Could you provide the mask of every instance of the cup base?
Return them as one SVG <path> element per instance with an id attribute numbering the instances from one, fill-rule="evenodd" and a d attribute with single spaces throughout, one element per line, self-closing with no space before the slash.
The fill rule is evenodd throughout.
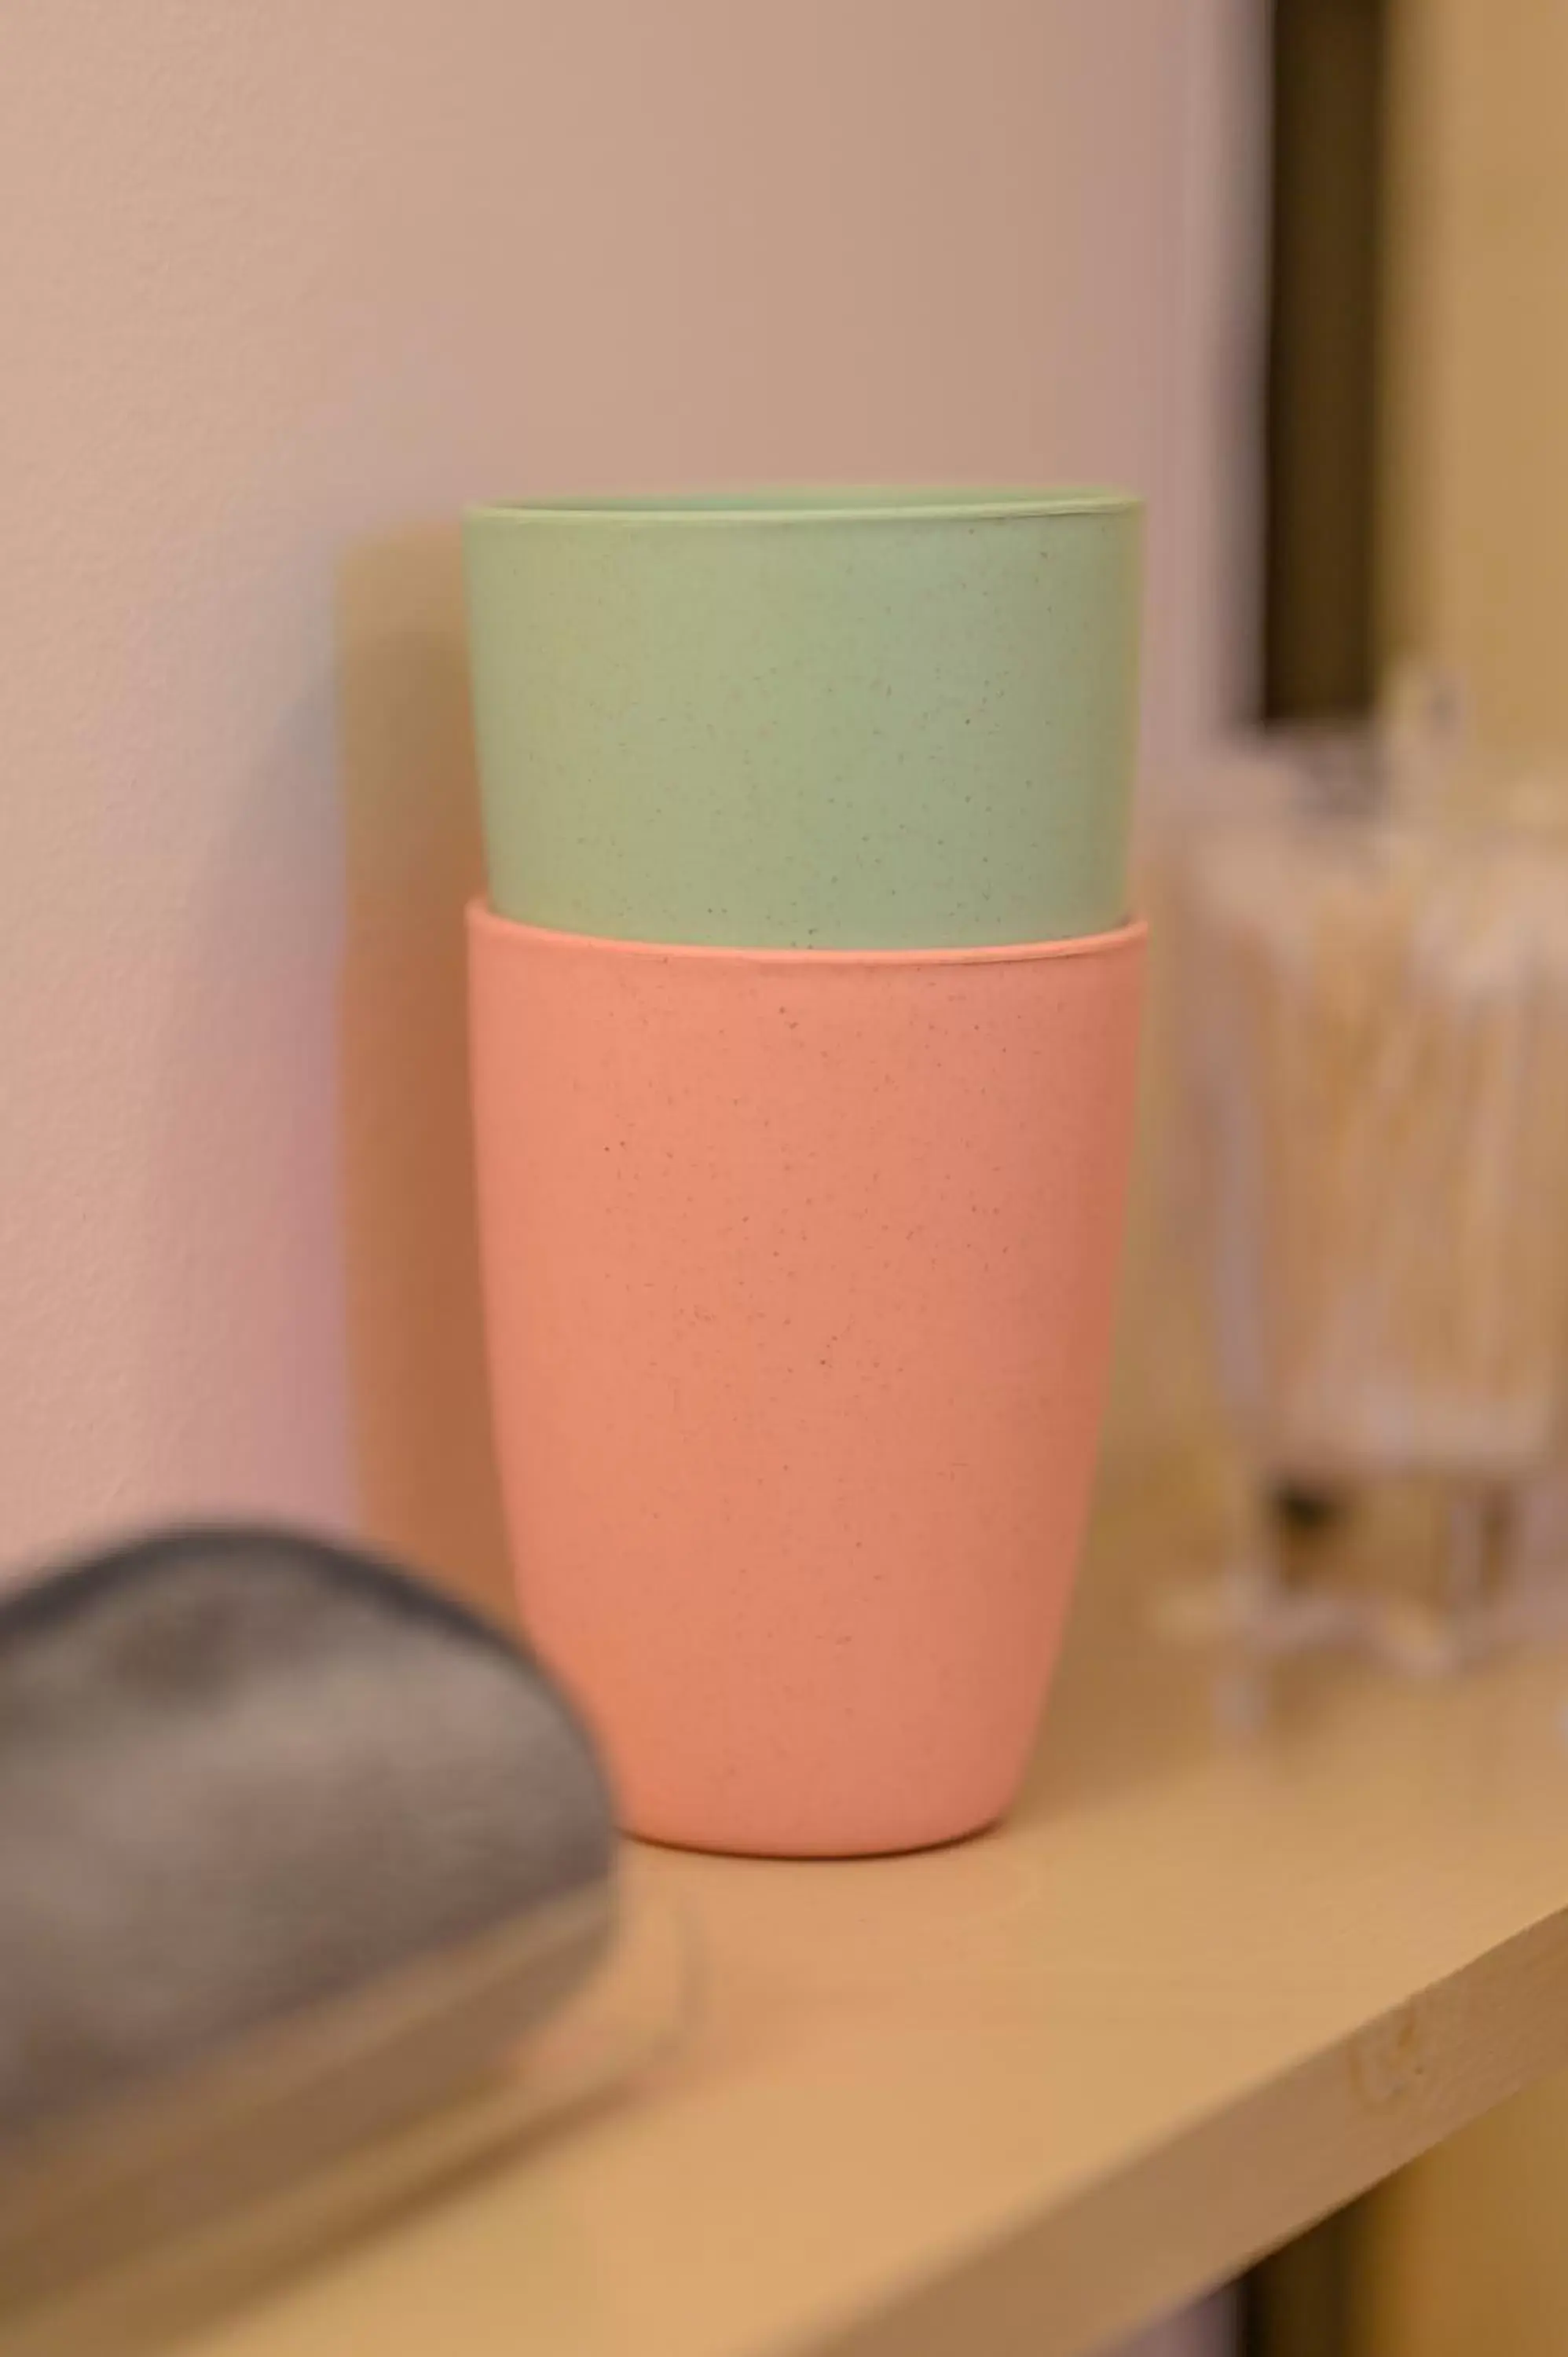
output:
<path id="1" fill-rule="evenodd" d="M 726 1835 L 722 1829 L 701 1826 L 692 1830 L 643 1824 L 623 1807 L 620 1817 L 622 1833 L 646 1846 L 695 1855 L 800 1862 L 902 1857 L 958 1846 L 991 1832 L 1007 1817 L 1017 1796 L 1014 1794 L 984 1815 L 960 1823 L 937 1824 L 918 1832 L 903 1829 L 885 1833 L 843 1834 L 822 1840 L 786 1838 L 772 1840 L 760 1831 Z"/>

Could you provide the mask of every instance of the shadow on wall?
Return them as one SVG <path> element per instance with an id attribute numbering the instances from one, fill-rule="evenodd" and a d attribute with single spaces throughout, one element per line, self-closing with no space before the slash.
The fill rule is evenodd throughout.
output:
<path id="1" fill-rule="evenodd" d="M 467 679 L 458 545 L 456 530 L 429 528 L 375 542 L 349 555 L 340 573 L 337 609 L 346 861 L 346 921 L 341 1005 L 345 1254 L 352 1426 L 366 1532 L 488 1607 L 510 1612 L 510 1587 L 490 1437 L 483 1350 L 468 1105 L 463 907 L 481 884 L 482 864 Z"/>

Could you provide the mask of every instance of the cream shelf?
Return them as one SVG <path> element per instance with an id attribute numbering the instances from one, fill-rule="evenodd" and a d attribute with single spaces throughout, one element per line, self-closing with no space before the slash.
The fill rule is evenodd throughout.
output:
<path id="1" fill-rule="evenodd" d="M 1167 1542 L 1137 1515 L 1102 1522 L 1026 1802 L 1005 1830 L 965 1847 L 898 1861 L 794 1867 L 639 1852 L 630 1868 L 639 1909 L 688 1925 L 701 1968 L 684 2033 L 620 2091 L 499 2155 L 455 2113 L 399 2183 L 396 2211 L 349 2233 L 334 2224 L 308 2262 L 274 2270 L 244 2298 L 199 2301 L 190 2357 L 1075 2357 L 1224 2276 L 1568 2057 L 1568 1653 L 1512 1658 L 1452 1685 L 1404 1686 L 1350 1665 L 1294 1670 L 1275 1724 L 1249 1740 L 1217 1733 L 1201 1670 L 1148 1638 L 1146 1599 Z M 113 2345 L 143 2347 L 125 2308 Z M 469 2165 L 438 2186 L 435 2161 Z"/>

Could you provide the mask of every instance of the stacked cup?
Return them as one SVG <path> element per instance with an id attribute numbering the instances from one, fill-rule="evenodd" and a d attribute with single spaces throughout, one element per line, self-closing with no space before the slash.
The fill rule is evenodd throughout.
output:
<path id="1" fill-rule="evenodd" d="M 1065 1617 L 1101 1421 L 1132 1118 L 1143 932 L 1127 920 L 1127 832 L 1135 743 L 1140 510 L 1124 493 L 1070 490 L 807 492 L 492 506 L 469 514 L 465 548 L 490 900 L 470 916 L 474 1078 L 487 1311 L 500 1464 L 525 1623 L 602 1732 L 632 1831 L 700 1847 L 799 1856 L 903 1850 L 977 1830 L 1005 1809 L 1020 1782 Z"/>

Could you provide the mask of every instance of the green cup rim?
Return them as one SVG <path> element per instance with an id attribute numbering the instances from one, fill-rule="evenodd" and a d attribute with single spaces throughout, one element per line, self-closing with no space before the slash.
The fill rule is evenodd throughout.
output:
<path id="1" fill-rule="evenodd" d="M 1070 484 L 1056 486 L 771 486 L 658 494 L 586 494 L 475 503 L 464 511 L 469 524 L 568 524 L 604 528 L 840 525 L 845 523 L 957 522 L 1024 520 L 1138 511 L 1144 503 L 1138 493 L 1112 485 Z"/>

